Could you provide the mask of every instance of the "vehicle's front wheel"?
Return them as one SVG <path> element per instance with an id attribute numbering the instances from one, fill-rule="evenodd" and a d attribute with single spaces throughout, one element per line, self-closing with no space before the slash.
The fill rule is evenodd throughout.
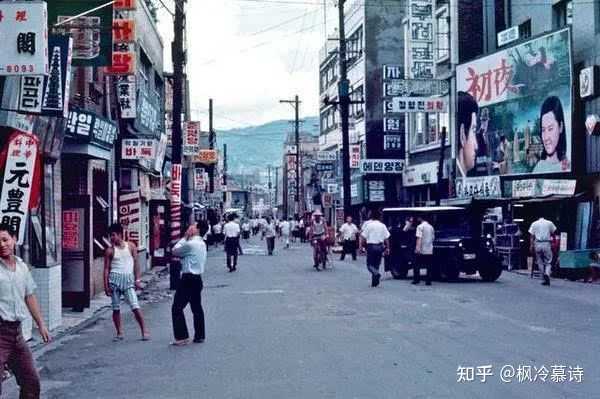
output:
<path id="1" fill-rule="evenodd" d="M 500 262 L 495 262 L 491 260 L 485 265 L 480 266 L 478 269 L 479 274 L 483 281 L 489 282 L 493 282 L 497 280 L 500 276 L 502 272 L 502 266 Z"/>
<path id="2" fill-rule="evenodd" d="M 457 281 L 460 273 L 458 265 L 458 263 L 456 259 L 452 259 L 444 265 L 442 271 L 444 279 L 448 281 Z"/>

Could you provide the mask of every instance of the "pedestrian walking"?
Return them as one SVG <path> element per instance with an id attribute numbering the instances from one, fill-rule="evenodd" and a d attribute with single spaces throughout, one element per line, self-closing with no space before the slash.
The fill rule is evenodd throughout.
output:
<path id="1" fill-rule="evenodd" d="M 299 224 L 298 220 L 294 219 L 291 219 L 290 227 L 291 229 L 291 234 L 292 242 L 294 242 L 294 244 L 299 236 Z"/>
<path id="2" fill-rule="evenodd" d="M 358 228 L 353 222 L 352 216 L 346 216 L 346 222 L 340 227 L 339 231 L 342 242 L 342 251 L 341 255 L 340 260 L 344 260 L 347 253 L 351 254 L 353 260 L 357 260 L 357 239 L 359 232 Z"/>
<path id="3" fill-rule="evenodd" d="M 269 256 L 272 256 L 274 251 L 276 234 L 275 225 L 271 219 L 272 218 L 268 217 L 263 225 L 263 236 L 265 237 L 267 244 L 267 252 Z"/>
<path id="4" fill-rule="evenodd" d="M 238 252 L 239 247 L 240 243 L 240 228 L 239 224 L 234 221 L 236 217 L 233 213 L 228 216 L 228 223 L 226 223 L 223 229 L 223 233 L 225 237 L 226 263 L 230 273 L 237 270 Z"/>
<path id="5" fill-rule="evenodd" d="M 426 268 L 426 274 L 425 279 L 426 285 L 431 285 L 433 261 L 433 244 L 435 237 L 435 231 L 432 225 L 423 217 L 419 217 L 417 220 L 418 223 L 415 234 L 416 239 L 415 250 L 416 259 L 414 263 L 412 284 L 420 284 L 420 268 Z M 410 229 L 408 225 L 406 229 Z"/>
<path id="6" fill-rule="evenodd" d="M 529 229 L 530 239 L 530 250 L 532 254 L 535 254 L 536 259 L 536 263 L 539 269 L 543 279 L 542 285 L 549 286 L 550 282 L 551 265 L 553 256 L 552 252 L 551 241 L 552 235 L 558 230 L 552 221 L 547 220 L 543 217 L 539 217 L 536 221 L 532 223 Z"/>
<path id="7" fill-rule="evenodd" d="M 308 230 L 308 236 L 313 249 L 313 267 L 318 271 L 320 271 L 319 267 L 322 263 L 323 270 L 326 270 L 327 256 L 327 226 L 322 218 L 323 214 L 318 208 L 313 214 L 312 222 Z"/>
<path id="8" fill-rule="evenodd" d="M 303 217 L 302 219 L 301 217 L 298 223 L 300 241 L 303 243 L 306 242 L 306 236 L 307 238 L 305 224 Z"/>
<path id="9" fill-rule="evenodd" d="M 149 340 L 150 336 L 145 324 L 136 293 L 136 289 L 141 289 L 141 272 L 137 258 L 137 249 L 134 243 L 123 240 L 123 225 L 116 223 L 110 226 L 108 230 L 110 241 L 112 245 L 106 249 L 104 257 L 104 287 L 106 295 L 112 298 L 112 317 L 116 332 L 114 341 L 119 341 L 124 339 L 122 326 L 120 309 L 121 297 L 123 296 L 131 309 L 138 324 L 141 332 L 141 339 L 145 341 Z"/>
<path id="10" fill-rule="evenodd" d="M 247 221 L 249 220 L 244 220 L 241 226 L 242 233 L 242 237 L 244 240 L 248 240 L 250 238 L 251 226 L 251 224 Z"/>
<path id="11" fill-rule="evenodd" d="M 27 399 L 38 399 L 40 395 L 40 380 L 29 345 L 23 339 L 21 323 L 31 315 L 37 326 L 41 337 L 44 343 L 50 342 L 51 338 L 43 320 L 37 299 L 34 293 L 36 286 L 28 267 L 21 258 L 15 256 L 16 237 L 9 226 L 1 223 L 0 228 L 0 371 L 4 370 L 5 364 L 14 375 L 20 390 L 20 398 Z M 0 378 L 0 397 L 2 393 L 2 378 Z"/>
<path id="12" fill-rule="evenodd" d="M 291 227 L 290 222 L 288 219 L 284 219 L 281 223 L 281 230 L 282 238 L 284 242 L 285 248 L 289 248 L 290 246 L 290 239 Z"/>
<path id="13" fill-rule="evenodd" d="M 379 270 L 382 258 L 384 254 L 389 254 L 389 240 L 390 234 L 386 226 L 380 220 L 380 212 L 377 210 L 372 210 L 369 222 L 364 224 L 364 227 L 361 233 L 361 251 L 366 251 L 366 259 L 367 267 L 372 276 L 372 281 L 371 286 L 376 287 L 379 285 L 381 276 Z"/>
<path id="14" fill-rule="evenodd" d="M 181 277 L 174 298 L 172 308 L 172 321 L 175 340 L 172 344 L 178 346 L 189 344 L 189 335 L 183 310 L 189 303 L 193 314 L 194 334 L 193 342 L 202 343 L 205 339 L 205 325 L 204 312 L 202 307 L 201 294 L 203 287 L 202 275 L 204 272 L 207 255 L 206 245 L 202 237 L 206 234 L 208 227 L 207 222 L 201 221 L 195 225 L 191 225 L 187 230 L 184 236 L 173 248 L 173 254 L 181 258 Z"/>

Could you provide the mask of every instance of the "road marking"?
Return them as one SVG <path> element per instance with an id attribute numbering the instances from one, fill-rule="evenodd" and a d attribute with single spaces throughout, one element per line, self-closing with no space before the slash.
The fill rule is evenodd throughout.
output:
<path id="1" fill-rule="evenodd" d="M 244 291 L 240 293 L 242 294 L 247 295 L 251 295 L 270 294 L 283 294 L 284 292 L 285 291 L 278 289 L 274 289 L 276 290 L 262 290 L 248 291 Z"/>

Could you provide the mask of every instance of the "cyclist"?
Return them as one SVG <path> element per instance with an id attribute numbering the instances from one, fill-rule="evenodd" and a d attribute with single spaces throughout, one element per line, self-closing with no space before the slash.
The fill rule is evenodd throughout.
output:
<path id="1" fill-rule="evenodd" d="M 319 272 L 319 264 L 322 263 L 324 269 L 326 268 L 327 244 L 327 231 L 325 222 L 322 219 L 322 214 L 320 210 L 316 210 L 313 214 L 314 219 L 313 220 L 310 227 L 310 240 L 313 250 L 314 268 Z"/>

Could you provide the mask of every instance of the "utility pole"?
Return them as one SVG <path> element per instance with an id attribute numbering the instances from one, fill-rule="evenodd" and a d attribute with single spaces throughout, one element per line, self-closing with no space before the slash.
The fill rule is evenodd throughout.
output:
<path id="1" fill-rule="evenodd" d="M 300 149 L 299 118 L 299 107 L 301 102 L 297 94 L 293 100 L 280 100 L 280 103 L 285 103 L 290 104 L 294 107 L 295 113 L 295 119 L 294 123 L 295 129 L 294 134 L 295 132 L 296 159 L 296 179 L 295 184 L 296 192 L 294 197 L 295 201 L 295 212 L 299 214 L 301 213 L 300 204 L 300 164 L 301 160 L 300 157 L 301 153 Z"/>
<path id="2" fill-rule="evenodd" d="M 209 149 L 213 150 L 215 146 L 215 133 L 213 127 L 213 101 L 212 97 L 209 101 Z M 209 172 L 209 191 L 211 194 L 214 193 L 214 184 L 215 170 L 214 165 L 211 165 Z"/>
<path id="3" fill-rule="evenodd" d="M 222 182 L 224 187 L 228 186 L 227 185 L 227 171 L 228 167 L 227 162 L 227 144 L 223 143 L 223 171 Z M 225 204 L 226 200 L 227 190 L 223 190 L 223 201 Z"/>
<path id="4" fill-rule="evenodd" d="M 349 147 L 349 108 L 350 104 L 349 87 L 349 81 L 347 77 L 346 46 L 345 29 L 344 8 L 345 0 L 338 0 L 339 27 L 339 56 L 340 80 L 338 83 L 338 90 L 339 108 L 341 121 L 342 137 L 342 160 L 343 182 L 343 191 L 344 195 L 343 199 L 344 211 L 345 215 L 349 215 L 351 211 L 351 185 Z"/>
<path id="5" fill-rule="evenodd" d="M 272 189 L 271 170 L 271 164 L 267 165 L 268 175 L 268 186 L 269 204 L 270 210 L 272 210 Z"/>
<path id="6" fill-rule="evenodd" d="M 278 205 L 278 187 L 279 189 L 278 183 L 279 169 L 282 167 L 275 167 L 275 207 L 279 206 Z"/>
<path id="7" fill-rule="evenodd" d="M 437 189 L 436 204 L 438 207 L 441 203 L 442 192 L 443 182 L 443 173 L 445 153 L 447 129 L 444 125 L 441 129 L 440 157 L 439 159 L 438 168 L 437 179 L 438 177 L 437 185 Z"/>
<path id="8" fill-rule="evenodd" d="M 173 244 L 178 241 L 181 236 L 181 214 L 182 208 L 181 204 L 182 194 L 182 190 L 181 183 L 183 178 L 182 163 L 182 135 L 181 118 L 183 107 L 183 81 L 186 56 L 184 46 L 185 14 L 184 8 L 185 0 L 175 0 L 174 33 L 174 38 L 172 45 L 173 79 L 173 104 L 172 153 L 172 181 L 171 192 L 171 243 Z M 178 283 L 181 266 L 179 261 L 171 257 L 170 262 L 170 288 L 175 289 Z"/>

